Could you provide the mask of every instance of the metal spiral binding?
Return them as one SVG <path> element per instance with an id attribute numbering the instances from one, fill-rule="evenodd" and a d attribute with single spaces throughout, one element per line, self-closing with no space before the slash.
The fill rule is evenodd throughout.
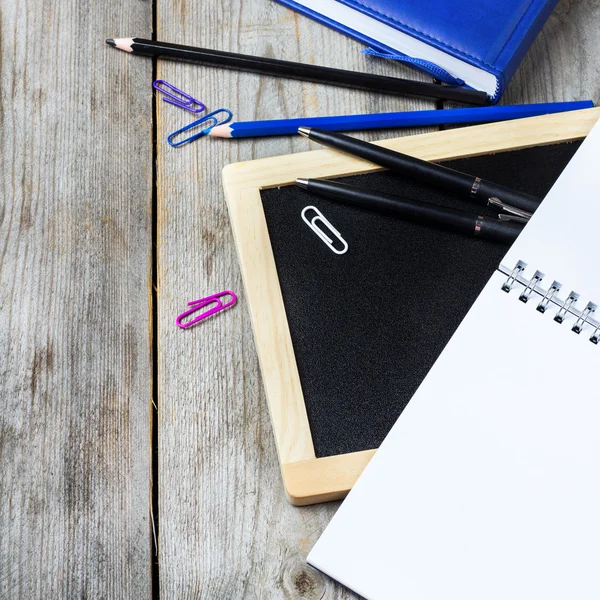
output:
<path id="1" fill-rule="evenodd" d="M 538 304 L 537 309 L 539 312 L 544 313 L 555 294 L 562 288 L 562 284 L 557 281 L 554 281 L 548 290 L 540 303 Z"/>
<path id="2" fill-rule="evenodd" d="M 560 308 L 560 309 L 555 316 L 554 320 L 559 323 L 562 323 L 570 311 L 571 307 L 577 302 L 579 298 L 579 294 L 573 291 L 571 291 L 567 299 Z"/>
<path id="3" fill-rule="evenodd" d="M 512 270 L 500 264 L 499 270 L 508 277 L 502 285 L 502 290 L 509 293 L 517 283 L 524 288 L 518 298 L 526 304 L 535 293 L 541 298 L 536 309 L 544 314 L 551 304 L 557 306 L 558 310 L 554 317 L 554 321 L 561 323 L 570 315 L 574 316 L 576 320 L 572 328 L 573 332 L 579 334 L 587 327 L 594 329 L 589 340 L 597 346 L 600 342 L 600 322 L 592 317 L 598 308 L 597 304 L 589 301 L 583 310 L 579 310 L 576 306 L 580 296 L 577 292 L 571 291 L 566 299 L 562 299 L 557 295 L 562 286 L 558 281 L 554 281 L 548 289 L 542 288 L 540 284 L 545 276 L 542 272 L 538 271 L 529 279 L 523 274 L 528 265 L 520 259 Z"/>

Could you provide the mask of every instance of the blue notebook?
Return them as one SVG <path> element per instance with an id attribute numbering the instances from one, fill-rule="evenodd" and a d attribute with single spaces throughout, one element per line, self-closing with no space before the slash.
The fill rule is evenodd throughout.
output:
<path id="1" fill-rule="evenodd" d="M 275 0 L 282 4 L 337 30 L 367 45 L 378 54 L 406 62 L 447 83 L 463 83 L 469 87 L 486 92 L 494 103 L 499 99 L 505 86 L 513 75 L 524 55 L 556 5 L 559 0 L 432 0 L 428 2 L 411 0 Z"/>

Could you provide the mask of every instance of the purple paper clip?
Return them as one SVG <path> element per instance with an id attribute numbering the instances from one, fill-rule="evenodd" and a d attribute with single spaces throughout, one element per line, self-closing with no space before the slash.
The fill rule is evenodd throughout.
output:
<path id="1" fill-rule="evenodd" d="M 193 98 L 193 97 L 177 88 L 164 80 L 156 80 L 153 84 L 154 89 L 166 96 L 163 101 L 195 114 L 203 112 L 206 107 L 204 103 Z M 163 89 L 163 86 L 169 89 Z M 195 105 L 199 108 L 194 108 Z"/>
<path id="2" fill-rule="evenodd" d="M 237 296 L 231 291 L 227 290 L 187 303 L 191 308 L 178 316 L 176 320 L 177 326 L 184 329 L 192 326 L 198 322 L 237 303 Z M 202 313 L 192 320 L 182 324 L 182 320 L 188 316 L 213 303 L 217 305 Z M 221 298 L 228 295 L 231 296 L 231 300 L 223 304 Z"/>

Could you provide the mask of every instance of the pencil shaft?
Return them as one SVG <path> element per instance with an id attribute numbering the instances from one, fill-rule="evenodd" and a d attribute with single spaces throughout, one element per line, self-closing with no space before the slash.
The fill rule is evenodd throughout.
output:
<path id="1" fill-rule="evenodd" d="M 506 203 L 531 213 L 535 211 L 540 204 L 541 199 L 519 191 L 440 165 L 426 161 L 338 133 L 314 129 L 309 129 L 308 138 L 324 145 L 370 161 L 376 164 L 406 176 L 457 194 L 469 200 L 483 204 L 487 204 L 490 197 L 496 197 Z"/>
<path id="2" fill-rule="evenodd" d="M 444 86 L 426 82 L 421 82 L 319 66 L 220 51 L 134 38 L 131 47 L 132 52 L 148 56 L 158 57 L 269 75 L 302 80 L 404 96 L 415 96 L 451 100 L 470 104 L 483 105 L 488 103 L 487 93 L 459 87 Z"/>
<path id="3" fill-rule="evenodd" d="M 228 124 L 230 135 L 222 137 L 254 137 L 296 134 L 299 126 L 319 128 L 328 131 L 350 131 L 449 124 L 471 124 L 514 119 L 589 108 L 593 107 L 593 101 L 575 101 L 571 102 L 545 103 L 524 105 L 463 108 L 447 110 L 430 110 L 335 116 L 237 122 Z"/>

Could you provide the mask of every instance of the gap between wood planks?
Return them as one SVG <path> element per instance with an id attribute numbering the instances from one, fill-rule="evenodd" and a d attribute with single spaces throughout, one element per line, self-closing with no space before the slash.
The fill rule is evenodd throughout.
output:
<path id="1" fill-rule="evenodd" d="M 159 390 L 158 383 L 158 296 L 158 201 L 157 178 L 157 154 L 158 150 L 157 131 L 157 98 L 153 89 L 152 96 L 152 206 L 151 257 L 152 265 L 151 269 L 152 327 L 152 389 L 150 410 L 151 418 L 151 483 L 150 487 L 151 499 L 151 522 L 152 526 L 151 587 L 153 600 L 160 600 L 159 541 L 159 520 L 158 433 L 159 424 L 158 415 Z M 152 0 L 152 40 L 157 40 L 157 12 L 158 0 Z M 152 58 L 152 81 L 157 80 L 157 58 Z"/>

